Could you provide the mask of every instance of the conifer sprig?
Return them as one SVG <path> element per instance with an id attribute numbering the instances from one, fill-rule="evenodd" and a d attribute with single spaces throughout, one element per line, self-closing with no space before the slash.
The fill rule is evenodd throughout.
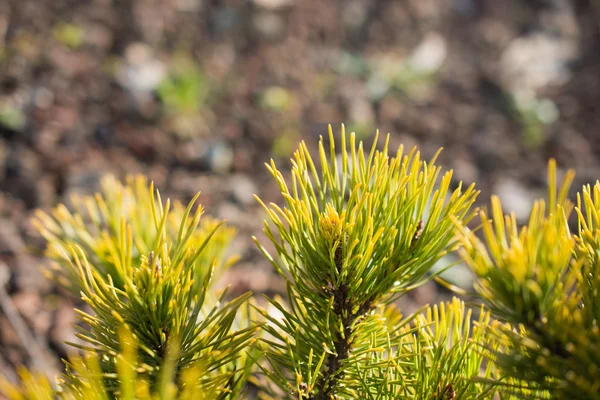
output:
<path id="1" fill-rule="evenodd" d="M 580 267 L 576 276 L 580 290 L 581 300 L 585 307 L 580 310 L 583 314 L 581 318 L 587 325 L 587 329 L 598 332 L 600 321 L 600 202 L 600 182 L 597 181 L 593 188 L 589 185 L 584 186 L 581 193 L 577 194 L 577 205 L 575 209 L 578 219 L 578 233 L 575 237 L 575 247 L 576 257 L 580 262 Z"/>
<path id="2" fill-rule="evenodd" d="M 103 180 L 104 193 L 93 197 L 73 198 L 75 212 L 71 213 L 66 206 L 60 205 L 49 215 L 39 211 L 34 222 L 49 242 L 48 254 L 55 262 L 54 277 L 70 289 L 77 289 L 91 311 L 76 310 L 82 325 L 76 326 L 79 343 L 69 343 L 85 352 L 85 360 L 67 364 L 68 370 L 61 387 L 72 393 L 85 393 L 90 381 L 89 373 L 96 371 L 102 376 L 102 388 L 110 398 L 123 396 L 122 389 L 122 330 L 128 331 L 140 355 L 127 364 L 134 368 L 137 377 L 147 382 L 153 390 L 158 387 L 167 366 L 172 369 L 172 381 L 179 385 L 184 374 L 188 377 L 186 382 L 202 392 L 206 399 L 237 398 L 250 372 L 251 359 L 246 355 L 257 328 L 237 315 L 252 294 L 247 293 L 229 302 L 225 301 L 226 289 L 219 294 L 210 289 L 216 272 L 228 266 L 223 256 L 233 233 L 232 228 L 220 233 L 224 221 L 203 223 L 203 207 L 197 203 L 198 193 L 185 208 L 179 203 L 163 202 L 157 190 L 142 177 L 130 178 L 125 186 L 109 177 Z M 190 375 L 187 371 L 199 367 L 203 373 Z"/>
<path id="3" fill-rule="evenodd" d="M 410 289 L 430 279 L 430 268 L 447 253 L 454 250 L 457 244 L 453 236 L 453 218 L 468 221 L 473 215 L 470 209 L 477 194 L 473 185 L 463 191 L 460 183 L 454 191 L 450 190 L 452 172 L 447 172 L 440 177 L 441 169 L 434 165 L 437 153 L 430 162 L 423 161 L 415 148 L 405 155 L 401 145 L 393 157 L 388 155 L 389 135 L 380 151 L 376 148 L 377 138 L 367 156 L 364 151 L 362 142 L 357 145 L 353 133 L 348 144 L 343 130 L 341 137 L 341 157 L 336 156 L 333 134 L 330 127 L 329 134 L 330 145 L 327 153 L 322 139 L 319 144 L 319 168 L 315 164 L 305 143 L 293 155 L 290 187 L 272 161 L 267 167 L 278 183 L 286 205 L 283 209 L 274 204 L 263 205 L 276 232 L 277 237 L 269 223 L 265 223 L 265 233 L 275 246 L 278 258 L 274 258 L 262 245 L 257 245 L 288 282 L 289 311 L 272 299 L 271 303 L 283 313 L 283 320 L 279 321 L 266 314 L 273 324 L 266 328 L 275 340 L 265 340 L 267 357 L 273 369 L 264 371 L 287 392 L 304 399 L 328 399 L 348 393 L 360 383 L 347 374 L 356 350 L 371 339 L 374 330 L 364 328 L 371 325 L 374 309 L 389 303 Z M 392 337 L 398 334 L 404 324 L 394 327 Z"/>
<path id="4" fill-rule="evenodd" d="M 60 204 L 48 213 L 37 209 L 32 223 L 48 242 L 46 256 L 53 261 L 51 270 L 47 271 L 52 278 L 78 295 L 81 288 L 76 277 L 71 274 L 71 270 L 63 267 L 64 250 L 76 245 L 82 249 L 95 269 L 100 273 L 111 275 L 114 284 L 122 290 L 125 278 L 115 266 L 114 248 L 122 245 L 122 220 L 126 221 L 132 237 L 131 256 L 133 265 L 137 265 L 153 251 L 157 253 L 156 245 L 162 238 L 180 242 L 185 229 L 187 246 L 197 247 L 202 244 L 209 233 L 213 232 L 210 244 L 198 256 L 197 265 L 206 266 L 215 260 L 216 264 L 215 272 L 218 276 L 238 258 L 228 255 L 228 248 L 235 233 L 235 228 L 223 226 L 215 232 L 214 229 L 219 222 L 207 216 L 203 217 L 194 230 L 190 231 L 189 226 L 194 223 L 194 218 L 188 218 L 190 211 L 179 201 L 163 203 L 158 193 L 156 198 L 145 176 L 128 176 L 125 185 L 110 175 L 102 179 L 100 192 L 93 196 L 71 195 L 70 205 Z M 156 221 L 154 207 L 168 207 L 165 220 Z M 204 281 L 208 268 L 197 268 L 195 280 L 197 286 Z M 186 221 L 187 226 L 180 225 L 182 220 Z"/>
<path id="5" fill-rule="evenodd" d="M 547 207 L 544 201 L 535 202 L 527 225 L 519 229 L 514 215 L 504 216 L 499 199 L 492 198 L 492 223 L 485 212 L 481 213 L 485 243 L 478 239 L 473 233 L 463 229 L 461 239 L 464 245 L 463 256 L 478 277 L 476 289 L 496 317 L 511 324 L 492 332 L 502 346 L 490 352 L 493 359 L 513 384 L 504 384 L 505 391 L 511 393 L 522 387 L 530 387 L 529 398 L 600 399 L 600 332 L 597 313 L 598 291 L 598 218 L 600 207 L 600 182 L 595 185 L 593 195 L 590 186 L 585 187 L 575 209 L 579 222 L 578 233 L 572 234 L 569 229 L 568 218 L 573 205 L 566 198 L 574 172 L 568 172 L 559 190 L 556 185 L 556 166 L 553 160 L 549 164 L 549 199 Z"/>
<path id="6" fill-rule="evenodd" d="M 357 374 L 355 378 L 360 382 L 359 388 L 352 392 L 350 398 L 365 399 L 482 399 L 492 397 L 493 391 L 489 385 L 482 385 L 471 378 L 479 376 L 492 376 L 492 364 L 487 364 L 479 346 L 490 344 L 486 329 L 491 324 L 489 314 L 482 309 L 477 320 L 473 321 L 471 317 L 471 310 L 466 309 L 464 303 L 455 298 L 451 302 L 443 303 L 434 306 L 417 315 L 412 323 L 405 326 L 395 339 L 384 333 L 382 342 L 373 339 L 367 349 L 358 356 L 350 373 Z M 381 316 L 387 321 L 395 319 L 389 310 Z M 383 332 L 379 330 L 375 334 Z"/>
<path id="7" fill-rule="evenodd" d="M 120 331 L 121 350 L 115 357 L 117 368 L 111 379 L 118 384 L 118 390 L 114 390 L 107 382 L 106 375 L 102 367 L 103 359 L 96 353 L 87 351 L 84 355 L 71 356 L 67 363 L 69 372 L 65 377 L 68 382 L 63 381 L 58 391 L 54 390 L 47 377 L 41 374 L 33 374 L 24 369 L 19 370 L 21 380 L 20 385 L 12 384 L 0 377 L 0 392 L 9 400 L 55 400 L 59 398 L 65 400 L 108 400 L 115 397 L 124 400 L 208 400 L 226 398 L 217 385 L 198 385 L 198 377 L 205 375 L 207 366 L 199 362 L 187 367 L 180 374 L 175 370 L 178 353 L 176 346 L 169 348 L 169 354 L 160 369 L 160 376 L 155 384 L 136 366 L 140 365 L 138 342 L 129 329 L 122 327 Z"/>
<path id="8" fill-rule="evenodd" d="M 250 292 L 225 304 L 224 291 L 213 306 L 205 304 L 216 262 L 199 264 L 200 256 L 221 224 L 205 234 L 202 243 L 191 239 L 198 229 L 203 211 L 201 206 L 195 207 L 198 194 L 185 210 L 178 231 L 168 232 L 170 205 L 168 199 L 164 206 L 150 184 L 150 206 L 145 210 L 157 233 L 147 256 L 142 255 L 138 264 L 133 245 L 136 241 L 130 225 L 122 217 L 119 231 L 112 240 L 108 240 L 107 259 L 111 264 L 111 270 L 122 282 L 115 286 L 112 274 L 104 275 L 88 261 L 86 254 L 82 248 L 73 246 L 63 250 L 64 262 L 70 266 L 70 274 L 77 278 L 77 286 L 81 288 L 82 299 L 90 306 L 92 314 L 78 310 L 79 318 L 87 326 L 79 329 L 78 337 L 84 341 L 85 345 L 71 344 L 99 355 L 103 372 L 110 378 L 117 366 L 114 357 L 119 351 L 119 331 L 124 325 L 139 342 L 141 360 L 137 370 L 146 374 L 153 386 L 159 377 L 160 367 L 164 365 L 169 345 L 178 347 L 178 356 L 174 368 L 178 373 L 193 364 L 211 365 L 205 374 L 198 377 L 197 385 L 205 388 L 220 387 L 223 394 L 231 394 L 236 389 L 241 370 L 238 364 L 255 331 L 252 326 L 232 331 L 238 309 L 249 299 Z M 71 375 L 69 381 L 77 383 L 78 375 Z M 117 390 L 117 381 L 112 388 L 108 380 L 108 390 Z M 199 276 L 203 276 L 203 282 L 194 282 Z"/>

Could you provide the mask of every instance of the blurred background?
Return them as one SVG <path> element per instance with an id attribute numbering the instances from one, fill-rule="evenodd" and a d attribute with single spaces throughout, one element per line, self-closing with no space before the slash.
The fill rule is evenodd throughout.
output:
<path id="1" fill-rule="evenodd" d="M 240 231 L 233 247 L 242 259 L 223 279 L 236 295 L 247 290 L 271 294 L 284 292 L 284 283 L 261 257 L 249 237 L 261 234 L 263 214 L 251 195 L 280 203 L 279 192 L 262 164 L 272 158 L 285 170 L 300 139 L 313 148 L 330 123 L 338 133 L 342 122 L 369 144 L 377 128 L 383 133 L 391 132 L 391 145 L 418 146 L 427 159 L 443 146 L 440 164 L 455 171 L 455 181 L 476 182 L 481 191 L 480 204 L 487 204 L 491 193 L 499 194 L 506 208 L 525 218 L 534 199 L 545 194 L 547 159 L 555 156 L 560 170 L 577 169 L 576 188 L 600 177 L 600 2 L 596 0 L 256 0 L 7 0 L 0 2 L 0 284 L 0 373 L 12 379 L 16 365 L 33 363 L 7 315 L 7 307 L 19 313 L 50 364 L 58 372 L 68 349 L 62 342 L 73 338 L 74 301 L 41 275 L 43 242 L 30 225 L 29 218 L 36 208 L 48 209 L 75 193 L 94 193 L 103 174 L 147 174 L 166 197 L 188 201 L 198 190 L 209 215 L 226 219 Z M 403 298 L 405 311 L 449 295 L 431 283 Z M 470 276 L 459 268 L 449 278 L 468 288 Z"/>

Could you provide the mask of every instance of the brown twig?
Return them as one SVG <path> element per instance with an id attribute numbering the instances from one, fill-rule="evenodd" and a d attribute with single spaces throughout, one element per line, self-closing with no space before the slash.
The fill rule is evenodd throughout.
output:
<path id="1" fill-rule="evenodd" d="M 349 296 L 349 289 L 347 285 L 343 283 L 336 289 L 330 284 L 327 291 L 334 297 L 333 305 L 334 313 L 341 319 L 343 331 L 336 331 L 333 347 L 336 353 L 328 355 L 324 364 L 327 368 L 318 379 L 315 385 L 315 393 L 308 399 L 315 400 L 329 400 L 335 397 L 335 393 L 339 383 L 344 377 L 343 371 L 339 371 L 344 361 L 348 359 L 352 346 L 352 336 L 354 332 L 353 327 L 356 321 L 364 317 L 373 308 L 373 300 L 369 299 L 363 303 L 355 313 L 352 312 L 354 305 Z M 340 271 L 343 260 L 341 252 L 336 252 L 335 261 Z"/>
<path id="2" fill-rule="evenodd" d="M 50 382 L 54 385 L 54 377 L 53 370 L 43 354 L 45 354 L 42 347 L 35 338 L 17 309 L 6 290 L 5 285 L 8 280 L 8 269 L 6 265 L 0 264 L 0 307 L 20 339 L 33 364 L 34 368 L 38 371 L 45 374 L 48 378 Z"/>

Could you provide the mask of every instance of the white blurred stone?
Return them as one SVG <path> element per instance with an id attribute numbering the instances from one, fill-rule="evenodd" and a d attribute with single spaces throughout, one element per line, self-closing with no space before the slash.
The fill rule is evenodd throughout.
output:
<path id="1" fill-rule="evenodd" d="M 270 10 L 276 10 L 284 7 L 291 6 L 294 2 L 294 0 L 254 0 L 254 3 L 259 7 Z"/>
<path id="2" fill-rule="evenodd" d="M 249 177 L 244 175 L 239 174 L 232 177 L 231 183 L 232 189 L 232 195 L 235 201 L 239 204 L 245 206 L 251 205 L 255 203 L 254 195 L 257 191 L 256 187 Z"/>
<path id="3" fill-rule="evenodd" d="M 518 38 L 512 42 L 504 52 L 500 60 L 501 76 L 506 86 L 513 92 L 532 90 L 551 84 L 558 85 L 562 84 L 570 79 L 570 73 L 568 65 L 577 55 L 579 51 L 577 40 L 556 37 L 548 33 L 539 32 L 525 37 Z"/>
<path id="4" fill-rule="evenodd" d="M 464 158 L 458 157 L 453 160 L 453 168 L 455 177 L 463 182 L 468 185 L 468 184 L 476 182 L 479 180 L 479 172 L 476 166 L 470 161 Z"/>
<path id="5" fill-rule="evenodd" d="M 121 67 L 118 73 L 118 79 L 121 84 L 129 89 L 135 94 L 148 94 L 157 87 L 165 77 L 167 73 L 165 65 L 155 57 L 152 50 L 148 45 L 141 43 L 133 43 L 126 48 L 125 55 L 126 64 Z"/>
<path id="6" fill-rule="evenodd" d="M 7 284 L 10 278 L 10 273 L 8 265 L 2 261 L 0 261 L 0 286 L 3 286 Z"/>
<path id="7" fill-rule="evenodd" d="M 429 32 L 412 53 L 409 61 L 410 65 L 414 70 L 425 73 L 435 72 L 440 69 L 446 58 L 447 54 L 447 47 L 446 42 L 442 35 L 436 32 Z"/>
<path id="8" fill-rule="evenodd" d="M 234 154 L 232 149 L 227 143 L 223 142 L 217 142 L 210 145 L 207 152 L 207 159 L 209 167 L 213 172 L 220 173 L 224 173 L 228 172 L 231 168 L 233 162 L 233 158 Z"/>
<path id="9" fill-rule="evenodd" d="M 196 12 L 200 10 L 204 7 L 204 1 L 202 0 L 176 0 L 175 2 L 175 6 L 176 6 L 178 10 L 188 12 Z"/>
<path id="10" fill-rule="evenodd" d="M 35 103 L 38 108 L 43 109 L 47 109 L 53 104 L 54 100 L 54 96 L 52 91 L 44 87 L 39 87 L 35 92 Z"/>
<path id="11" fill-rule="evenodd" d="M 353 0 L 348 2 L 343 8 L 342 13 L 342 17 L 345 25 L 353 29 L 357 29 L 361 27 L 365 22 L 368 15 L 368 3 L 364 0 Z"/>
<path id="12" fill-rule="evenodd" d="M 255 30 L 263 37 L 270 40 L 274 40 L 280 38 L 283 34 L 285 30 L 285 23 L 281 16 L 273 12 L 259 12 L 254 15 L 253 20 L 253 25 Z"/>
<path id="13" fill-rule="evenodd" d="M 509 213 L 514 212 L 517 219 L 522 221 L 528 218 L 534 202 L 537 197 L 536 194 L 518 182 L 512 179 L 504 178 L 498 181 L 494 186 L 494 192 L 500 199 L 505 213 Z"/>
<path id="14" fill-rule="evenodd" d="M 369 124 L 374 123 L 375 119 L 375 114 L 372 106 L 370 101 L 365 98 L 355 98 L 351 101 L 349 110 L 350 120 L 355 123 L 364 124 Z"/>
<path id="15" fill-rule="evenodd" d="M 470 290 L 473 286 L 473 275 L 468 266 L 461 262 L 460 258 L 452 254 L 448 254 L 436 262 L 432 268 L 432 272 L 444 271 L 439 274 L 441 278 L 450 283 L 463 289 Z"/>
<path id="16" fill-rule="evenodd" d="M 267 312 L 272 319 L 276 321 L 283 321 L 284 319 L 284 314 L 276 307 L 270 303 L 267 307 Z"/>
<path id="17" fill-rule="evenodd" d="M 557 121 L 560 116 L 560 112 L 557 106 L 552 100 L 548 99 L 542 99 L 538 104 L 536 108 L 536 113 L 541 122 L 548 124 L 552 123 Z"/>

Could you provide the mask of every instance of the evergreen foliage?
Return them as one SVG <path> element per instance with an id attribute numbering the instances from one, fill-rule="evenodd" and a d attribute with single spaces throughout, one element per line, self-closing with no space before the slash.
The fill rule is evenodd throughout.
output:
<path id="1" fill-rule="evenodd" d="M 71 269 L 64 266 L 65 249 L 75 246 L 80 247 L 93 267 L 102 275 L 110 275 L 115 286 L 122 289 L 125 279 L 115 260 L 119 259 L 114 252 L 123 246 L 122 225 L 125 222 L 133 240 L 131 247 L 131 265 L 140 265 L 142 258 L 155 251 L 160 240 L 171 242 L 182 240 L 181 233 L 185 230 L 185 247 L 198 248 L 205 240 L 208 235 L 212 233 L 210 244 L 198 253 L 194 269 L 196 290 L 204 280 L 209 269 L 207 265 L 215 261 L 214 273 L 220 274 L 236 260 L 236 256 L 227 256 L 227 251 L 236 229 L 224 225 L 214 231 L 219 222 L 207 216 L 203 217 L 198 223 L 186 216 L 186 207 L 178 201 L 172 203 L 168 200 L 164 203 L 166 219 L 158 224 L 152 222 L 158 211 L 153 208 L 163 206 L 159 193 L 153 194 L 152 185 L 141 175 L 128 177 L 125 185 L 112 176 L 108 175 L 101 180 L 101 192 L 93 196 L 82 196 L 75 194 L 70 197 L 70 206 L 60 204 L 48 213 L 38 210 L 31 222 L 48 242 L 46 256 L 53 261 L 49 276 L 78 295 L 81 288 L 77 274 L 73 274 Z M 198 219 L 202 213 L 202 207 L 197 209 Z M 189 229 L 195 222 L 195 229 Z"/>
<path id="2" fill-rule="evenodd" d="M 491 352 L 492 359 L 514 383 L 506 387 L 507 392 L 530 386 L 528 398 L 585 399 L 600 399 L 600 331 L 599 327 L 600 277 L 600 182 L 593 187 L 585 186 L 581 194 L 577 194 L 577 205 L 574 209 L 577 217 L 576 234 L 570 233 L 569 218 L 574 206 L 567 199 L 567 194 L 574 175 L 572 171 L 568 172 L 560 189 L 556 185 L 556 165 L 552 159 L 549 166 L 549 203 L 541 200 L 534 204 L 528 224 L 519 229 L 514 214 L 504 215 L 498 198 L 492 197 L 491 218 L 482 210 L 483 242 L 466 229 L 462 229 L 463 256 L 478 277 L 476 289 L 495 317 L 509 324 L 490 332 L 503 346 Z"/>
<path id="3" fill-rule="evenodd" d="M 274 258 L 262 245 L 258 246 L 287 282 L 289 308 L 271 298 L 270 302 L 284 314 L 282 321 L 263 312 L 270 324 L 264 325 L 268 335 L 262 341 L 268 364 L 260 368 L 281 389 L 265 388 L 272 398 L 327 399 L 378 398 L 425 398 L 469 386 L 462 398 L 476 398 L 484 389 L 467 383 L 471 373 L 478 373 L 482 358 L 469 343 L 468 329 L 461 335 L 463 328 L 470 323 L 461 306 L 453 303 L 422 315 L 403 318 L 388 305 L 409 290 L 432 278 L 431 269 L 440 258 L 455 248 L 453 220 L 469 221 L 473 215 L 471 208 L 477 194 L 473 186 L 450 191 L 451 171 L 441 175 L 441 168 L 435 165 L 435 157 L 429 162 L 423 161 L 415 149 L 404 155 L 402 145 L 392 158 L 388 154 L 388 136 L 382 150 L 377 150 L 375 141 L 367 156 L 352 134 L 347 145 L 345 131 L 341 136 L 341 160 L 336 156 L 333 133 L 329 131 L 330 148 L 327 153 L 322 139 L 319 145 L 320 170 L 316 167 L 304 142 L 294 155 L 290 187 L 272 162 L 267 166 L 279 185 L 286 205 L 283 209 L 274 204 L 264 206 L 272 224 L 265 223 L 265 232 L 276 248 L 278 257 Z"/>
<path id="4" fill-rule="evenodd" d="M 252 364 L 246 353 L 257 328 L 238 316 L 239 308 L 246 307 L 250 292 L 225 303 L 226 290 L 218 294 L 210 288 L 216 271 L 229 265 L 223 259 L 225 248 L 232 235 L 232 228 L 217 233 L 223 222 L 208 221 L 201 224 L 203 208 L 196 204 L 199 194 L 185 208 L 176 202 L 172 210 L 169 199 L 163 204 L 158 193 L 144 178 L 130 178 L 127 185 L 121 185 L 111 177 L 103 181 L 104 193 L 94 197 L 74 198 L 74 214 L 61 204 L 49 216 L 39 211 L 34 221 L 49 242 L 48 254 L 55 262 L 53 277 L 73 290 L 78 288 L 82 300 L 89 306 L 91 313 L 77 310 L 81 325 L 76 326 L 81 342 L 69 344 L 86 352 L 85 362 L 78 358 L 66 363 L 67 371 L 61 383 L 61 393 L 68 397 L 87 398 L 89 389 L 100 387 L 106 398 L 124 398 L 123 378 L 136 376 L 163 397 L 168 385 L 160 384 L 166 369 L 170 371 L 168 381 L 181 382 L 185 376 L 185 388 L 179 384 L 178 391 L 195 393 L 209 399 L 237 398 Z"/>
<path id="5" fill-rule="evenodd" d="M 499 199 L 493 196 L 490 211 L 472 209 L 478 191 L 452 182 L 452 174 L 435 165 L 437 155 L 425 162 L 417 150 L 389 152 L 389 136 L 381 146 L 375 141 L 368 152 L 341 128 L 340 154 L 336 153 L 334 134 L 329 130 L 329 147 L 322 138 L 316 163 L 303 142 L 294 155 L 289 181 L 272 160 L 267 166 L 282 191 L 283 205 L 261 203 L 268 217 L 263 229 L 275 250 L 275 255 L 255 239 L 258 247 L 287 283 L 287 299 L 269 298 L 267 310 L 251 304 L 250 293 L 226 302 L 226 291 L 217 292 L 210 283 L 235 260 L 226 251 L 234 232 L 219 222 L 201 217 L 203 211 L 194 198 L 188 206 L 163 201 L 143 177 L 130 178 L 124 186 L 111 177 L 102 182 L 102 193 L 92 197 L 74 197 L 70 206 L 60 205 L 49 213 L 38 212 L 33 222 L 48 241 L 47 255 L 54 262 L 50 276 L 82 298 L 91 311 L 79 311 L 78 343 L 71 344 L 82 352 L 66 363 L 67 371 L 56 386 L 41 375 L 20 369 L 20 385 L 0 379 L 0 392 L 10 399 L 228 399 L 249 397 L 243 388 L 257 385 L 261 399 L 333 400 L 362 399 L 468 400 L 473 399 L 600 399 L 600 293 L 600 182 L 583 188 L 574 205 L 567 198 L 574 173 L 569 171 L 558 187 L 554 160 L 548 167 L 549 199 L 535 202 L 528 223 L 520 228 L 513 214 L 504 215 Z M 475 294 L 483 303 L 471 311 L 457 298 L 404 316 L 394 300 L 437 276 L 443 256 L 458 249 L 476 277 Z"/>

